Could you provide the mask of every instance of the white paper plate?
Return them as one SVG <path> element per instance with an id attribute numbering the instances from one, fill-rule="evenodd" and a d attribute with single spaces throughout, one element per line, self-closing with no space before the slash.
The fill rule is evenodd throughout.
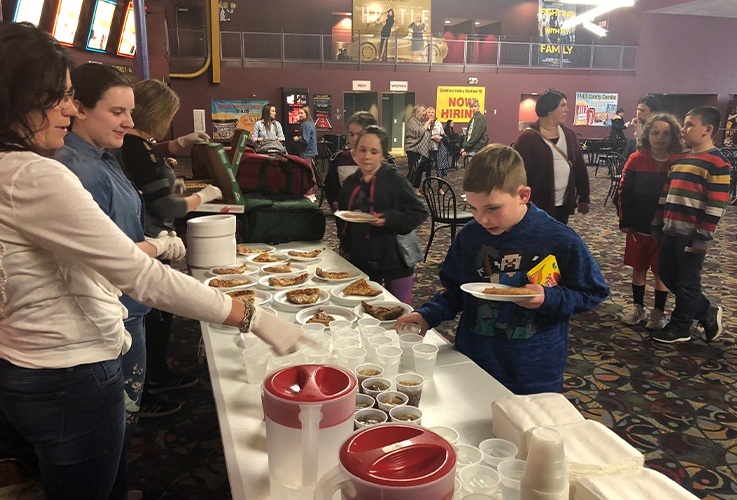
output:
<path id="1" fill-rule="evenodd" d="M 307 270 L 307 265 L 302 264 L 290 263 L 291 271 L 287 272 L 280 272 L 270 271 L 265 268 L 272 267 L 269 265 L 264 265 L 260 270 L 262 273 L 275 276 L 282 276 L 294 273 L 300 274 Z M 285 265 L 283 264 L 273 264 L 273 266 L 280 265 Z"/>
<path id="2" fill-rule="evenodd" d="M 254 289 L 255 297 L 254 304 L 262 306 L 271 301 L 273 297 L 271 293 L 262 290 Z"/>
<path id="3" fill-rule="evenodd" d="M 346 287 L 350 285 L 350 283 L 341 286 L 337 286 L 330 291 L 331 295 L 334 302 L 338 304 L 354 306 L 358 304 L 362 301 L 370 301 L 381 300 L 384 296 L 383 292 L 384 288 L 378 283 L 371 281 L 367 281 L 368 285 L 375 289 L 382 289 L 382 294 L 372 297 L 353 295 L 346 296 L 342 293 Z"/>
<path id="4" fill-rule="evenodd" d="M 260 253 L 270 253 L 275 251 L 275 247 L 267 245 L 255 243 L 251 244 L 249 242 L 245 244 L 238 244 L 236 248 L 236 253 L 239 255 L 249 256 L 254 255 Z M 249 251 L 245 252 L 239 250 L 239 246 L 241 248 L 245 247 Z"/>
<path id="5" fill-rule="evenodd" d="M 491 283 L 477 283 L 466 283 L 461 285 L 461 289 L 479 299 L 491 301 L 514 302 L 524 301 L 536 297 L 538 294 L 520 295 L 495 295 L 483 293 L 483 290 L 490 287 L 505 288 L 513 288 L 507 285 Z"/>
<path id="6" fill-rule="evenodd" d="M 300 310 L 295 317 L 296 322 L 303 325 L 316 313 L 318 309 L 322 309 L 326 313 L 332 316 L 337 320 L 346 320 L 352 322 L 356 320 L 356 316 L 354 312 L 348 308 L 338 306 L 326 305 L 319 305 Z"/>
<path id="7" fill-rule="evenodd" d="M 235 327 L 225 326 L 225 325 L 209 323 L 208 325 L 213 332 L 224 334 L 229 334 L 238 337 L 239 332 L 240 334 L 239 328 Z"/>
<path id="8" fill-rule="evenodd" d="M 364 212 L 356 211 L 338 210 L 333 214 L 337 217 L 347 222 L 358 223 L 369 223 L 374 221 L 378 219 L 378 218 L 370 214 Z"/>
<path id="9" fill-rule="evenodd" d="M 284 254 L 286 256 L 291 260 L 295 261 L 308 262 L 313 263 L 322 260 L 322 252 L 323 248 L 314 248 L 310 249 L 280 249 L 280 253 Z M 307 252 L 315 250 L 320 250 L 320 252 L 317 256 L 313 257 L 306 257 L 291 255 L 289 253 L 290 251 L 301 252 Z"/>
<path id="10" fill-rule="evenodd" d="M 280 253 L 273 252 L 269 254 L 279 259 L 278 261 L 270 262 L 262 262 L 254 261 L 254 258 L 260 254 L 250 255 L 247 259 L 247 261 L 253 264 L 260 266 L 274 265 L 283 264 L 289 261 L 289 259 L 287 256 Z"/>
<path id="11" fill-rule="evenodd" d="M 330 283 L 340 283 L 348 281 L 354 281 L 364 275 L 359 271 L 354 270 L 347 268 L 334 268 L 326 268 L 322 271 L 331 272 L 349 272 L 350 276 L 346 278 L 337 278 L 339 279 L 327 278 L 321 277 L 316 274 L 312 277 L 314 279 Z"/>
<path id="12" fill-rule="evenodd" d="M 322 304 L 328 301 L 329 295 L 327 291 L 320 289 L 319 299 L 315 303 L 301 305 L 299 304 L 294 304 L 288 301 L 286 297 L 286 293 L 292 290 L 286 290 L 278 292 L 274 295 L 273 302 L 275 304 L 279 307 L 286 310 L 295 311 Z M 306 286 L 305 288 L 313 288 L 315 287 Z"/>
<path id="13" fill-rule="evenodd" d="M 239 268 L 245 265 L 246 266 L 244 271 L 238 273 L 238 275 L 244 276 L 248 276 L 259 273 L 260 268 L 253 264 L 241 263 L 236 265 L 224 266 L 220 266 L 209 269 L 207 272 L 208 275 L 213 277 L 217 276 L 222 278 L 226 278 L 234 275 L 226 274 L 218 274 L 213 271 L 216 269 L 226 269 Z"/>
<path id="14" fill-rule="evenodd" d="M 280 290 L 289 290 L 293 289 L 307 286 L 310 282 L 310 273 L 306 272 L 301 273 L 294 273 L 284 274 L 276 276 L 274 275 L 270 275 L 264 276 L 258 279 L 258 284 L 266 289 L 279 291 Z M 273 286 L 269 284 L 269 280 L 273 278 L 291 278 L 296 277 L 301 275 L 306 273 L 308 277 L 306 281 L 298 284 L 287 286 Z"/>
<path id="15" fill-rule="evenodd" d="M 382 306 L 387 307 L 402 306 L 405 311 L 401 315 L 407 314 L 413 311 L 412 307 L 406 304 L 396 301 L 384 301 L 376 301 L 371 303 L 372 306 Z M 363 310 L 363 306 L 360 304 L 354 308 L 354 312 L 359 319 L 373 317 L 369 314 Z M 396 319 L 390 320 L 381 321 L 380 325 L 385 327 L 392 326 L 396 323 Z"/>
<path id="16" fill-rule="evenodd" d="M 254 276 L 244 275 L 229 275 L 226 277 L 220 276 L 216 276 L 206 279 L 204 283 L 209 286 L 210 282 L 217 279 L 226 279 L 249 280 L 251 283 L 230 287 L 212 287 L 222 291 L 227 291 L 246 288 L 249 288 L 256 285 L 257 281 Z"/>

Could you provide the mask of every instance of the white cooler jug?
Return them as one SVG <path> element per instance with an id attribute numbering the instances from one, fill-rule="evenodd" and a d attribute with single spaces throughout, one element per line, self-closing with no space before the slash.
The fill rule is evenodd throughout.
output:
<path id="1" fill-rule="evenodd" d="M 190 266 L 204 268 L 230 265 L 235 263 L 236 253 L 236 240 L 235 236 L 236 226 L 236 219 L 234 215 L 222 215 L 218 214 L 193 218 L 187 221 L 187 261 Z"/>

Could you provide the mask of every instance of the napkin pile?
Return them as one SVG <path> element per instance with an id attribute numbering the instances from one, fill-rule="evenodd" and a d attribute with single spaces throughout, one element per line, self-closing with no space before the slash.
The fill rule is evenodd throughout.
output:
<path id="1" fill-rule="evenodd" d="M 493 433 L 495 437 L 508 440 L 516 445 L 519 451 L 518 458 L 525 459 L 527 455 L 529 431 L 537 427 L 550 427 L 586 421 L 579 412 L 561 393 L 542 393 L 532 395 L 522 396 L 515 395 L 492 402 L 492 417 Z"/>
<path id="2" fill-rule="evenodd" d="M 633 473 L 602 476 L 594 476 L 583 478 L 577 486 L 573 496 L 573 500 L 630 500 L 634 499 L 643 500 L 694 500 L 698 498 L 664 475 L 651 469 L 642 468 Z"/>

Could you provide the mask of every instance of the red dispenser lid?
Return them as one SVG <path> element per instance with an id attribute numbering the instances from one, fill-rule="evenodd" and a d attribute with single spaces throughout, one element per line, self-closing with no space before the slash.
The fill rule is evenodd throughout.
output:
<path id="1" fill-rule="evenodd" d="M 342 367 L 312 364 L 291 366 L 274 372 L 268 376 L 264 383 L 263 404 L 265 415 L 273 421 L 290 428 L 301 428 L 302 424 L 299 418 L 300 406 L 309 405 L 321 405 L 322 418 L 320 422 L 320 428 L 331 427 L 353 417 L 355 409 L 355 390 L 357 383 L 356 376 Z"/>
<path id="2" fill-rule="evenodd" d="M 442 437 L 422 427 L 404 424 L 385 424 L 366 428 L 352 435 L 340 448 L 340 461 L 349 473 L 369 483 L 399 488 L 419 486 L 432 483 L 454 473 L 456 464 L 456 456 L 453 447 Z"/>

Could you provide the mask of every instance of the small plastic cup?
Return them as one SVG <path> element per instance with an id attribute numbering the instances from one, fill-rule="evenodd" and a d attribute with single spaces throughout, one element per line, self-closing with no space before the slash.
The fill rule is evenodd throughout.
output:
<path id="1" fill-rule="evenodd" d="M 315 332 L 311 332 L 305 333 L 305 336 L 319 346 L 328 349 L 329 352 L 332 352 L 332 340 L 330 335 L 327 331 L 319 332 Z"/>
<path id="2" fill-rule="evenodd" d="M 330 350 L 324 347 L 312 347 L 305 349 L 303 353 L 306 363 L 311 364 L 322 364 L 327 363 L 330 357 Z"/>
<path id="3" fill-rule="evenodd" d="M 415 371 L 426 379 L 432 379 L 436 363 L 439 349 L 436 345 L 424 343 L 413 345 L 412 349 L 414 358 Z"/>
<path id="4" fill-rule="evenodd" d="M 402 406 L 407 404 L 408 398 L 406 395 L 397 391 L 386 391 L 377 395 L 376 399 L 377 407 L 388 414 L 392 408 Z"/>
<path id="5" fill-rule="evenodd" d="M 355 410 L 356 412 L 362 409 L 367 408 L 373 408 L 376 404 L 375 399 L 371 396 L 364 394 L 356 394 L 356 401 Z"/>
<path id="6" fill-rule="evenodd" d="M 309 334 L 313 332 L 319 333 L 323 333 L 324 332 L 326 328 L 323 324 L 319 323 L 307 323 L 301 326 L 302 329 L 305 334 Z"/>
<path id="7" fill-rule="evenodd" d="M 404 323 L 397 332 L 400 336 L 406 334 L 420 334 L 421 328 L 419 324 L 415 323 Z"/>
<path id="8" fill-rule="evenodd" d="M 383 374 L 383 367 L 377 364 L 373 363 L 363 363 L 356 366 L 355 371 L 358 382 L 358 386 L 361 387 L 362 382 L 367 379 L 373 377 L 381 377 Z"/>
<path id="9" fill-rule="evenodd" d="M 402 353 L 402 348 L 391 346 L 384 346 L 376 348 L 376 357 L 377 363 L 381 365 L 384 369 L 384 377 L 391 379 L 396 376 L 399 370 L 400 361 Z"/>
<path id="10" fill-rule="evenodd" d="M 339 350 L 339 356 L 345 368 L 354 371 L 357 366 L 364 363 L 366 359 L 366 350 L 360 347 L 347 347 Z"/>
<path id="11" fill-rule="evenodd" d="M 364 326 L 359 328 L 362 347 L 369 349 L 368 348 L 368 340 L 372 337 L 377 335 L 381 335 L 385 334 L 386 330 L 383 326 Z M 363 319 L 369 319 L 368 317 Z"/>
<path id="12" fill-rule="evenodd" d="M 569 489 L 568 478 L 563 439 L 560 433 L 554 429 L 538 427 L 532 430 L 530 437 L 525 469 L 520 485 L 521 496 L 532 494 L 540 497 L 549 496 L 567 496 Z"/>
<path id="13" fill-rule="evenodd" d="M 360 384 L 363 390 L 362 392 L 375 398 L 380 393 L 388 391 L 391 389 L 391 383 L 388 379 L 381 377 L 372 377 L 365 380 Z"/>
<path id="14" fill-rule="evenodd" d="M 392 339 L 385 335 L 375 335 L 367 339 L 368 348 L 367 346 L 368 357 L 370 361 L 377 362 L 378 360 L 376 354 L 376 349 L 380 347 L 386 346 L 390 346 L 392 343 Z"/>
<path id="15" fill-rule="evenodd" d="M 265 377 L 268 362 L 271 351 L 270 347 L 254 346 L 243 350 L 243 357 L 246 370 L 246 376 L 249 384 L 258 384 L 262 383 Z"/>
<path id="16" fill-rule="evenodd" d="M 480 464 L 483 458 L 481 450 L 474 446 L 466 444 L 459 444 L 454 446 L 456 453 L 456 467 L 457 471 L 467 466 L 472 465 Z"/>
<path id="17" fill-rule="evenodd" d="M 374 408 L 365 408 L 355 412 L 354 418 L 354 426 L 356 430 L 358 430 L 375 425 L 378 425 L 387 422 L 388 418 L 386 413 L 381 410 Z"/>
<path id="18" fill-rule="evenodd" d="M 501 462 L 508 459 L 513 459 L 517 457 L 518 449 L 514 443 L 503 439 L 495 438 L 491 438 L 482 441 L 479 445 L 479 448 L 483 454 L 483 459 L 484 463 L 494 468 Z"/>
<path id="19" fill-rule="evenodd" d="M 244 333 L 240 332 L 238 341 L 237 345 L 243 349 L 244 349 L 258 345 L 259 341 L 258 337 L 250 333 Z"/>
<path id="20" fill-rule="evenodd" d="M 343 349 L 350 347 L 359 347 L 360 343 L 359 339 L 351 337 L 347 337 L 343 338 L 339 338 L 334 341 L 333 345 L 336 352 L 340 352 Z"/>
<path id="21" fill-rule="evenodd" d="M 515 459 L 509 459 L 501 462 L 497 465 L 497 471 L 500 477 L 501 489 L 503 500 L 520 500 L 520 487 L 526 464 L 525 460 Z"/>
<path id="22" fill-rule="evenodd" d="M 459 434 L 454 428 L 446 426 L 436 426 L 428 429 L 433 432 L 434 432 L 447 441 L 452 445 L 456 444 L 459 438 Z"/>
<path id="23" fill-rule="evenodd" d="M 357 329 L 351 328 L 342 328 L 336 331 L 331 331 L 331 335 L 333 336 L 333 341 L 344 338 L 354 338 L 360 342 L 360 333 Z"/>
<path id="24" fill-rule="evenodd" d="M 414 363 L 413 346 L 422 343 L 424 339 L 420 334 L 399 334 L 399 346 L 402 350 L 402 354 L 400 364 L 400 369 L 404 371 L 416 371 Z"/>
<path id="25" fill-rule="evenodd" d="M 370 318 L 363 318 L 359 319 L 357 323 L 360 331 L 362 327 L 375 326 L 379 326 L 381 321 L 377 319 L 372 317 L 368 317 Z"/>
<path id="26" fill-rule="evenodd" d="M 465 490 L 470 493 L 477 493 L 489 495 L 496 493 L 500 481 L 500 477 L 497 471 L 488 466 L 480 464 L 465 466 L 461 469 L 458 476 Z"/>
<path id="27" fill-rule="evenodd" d="M 391 422 L 408 424 L 421 426 L 422 412 L 419 408 L 406 405 L 402 405 L 390 409 L 389 414 L 389 418 Z"/>
<path id="28" fill-rule="evenodd" d="M 418 407 L 420 402 L 421 397 L 424 384 L 424 378 L 418 374 L 414 373 L 406 373 L 395 376 L 395 381 L 397 390 L 407 395 L 409 399 L 408 404 L 411 406 Z"/>
<path id="29" fill-rule="evenodd" d="M 343 328 L 347 328 L 351 327 L 352 323 L 352 321 L 344 320 L 334 320 L 330 322 L 329 323 L 328 329 L 329 329 L 331 333 L 339 330 Z"/>

